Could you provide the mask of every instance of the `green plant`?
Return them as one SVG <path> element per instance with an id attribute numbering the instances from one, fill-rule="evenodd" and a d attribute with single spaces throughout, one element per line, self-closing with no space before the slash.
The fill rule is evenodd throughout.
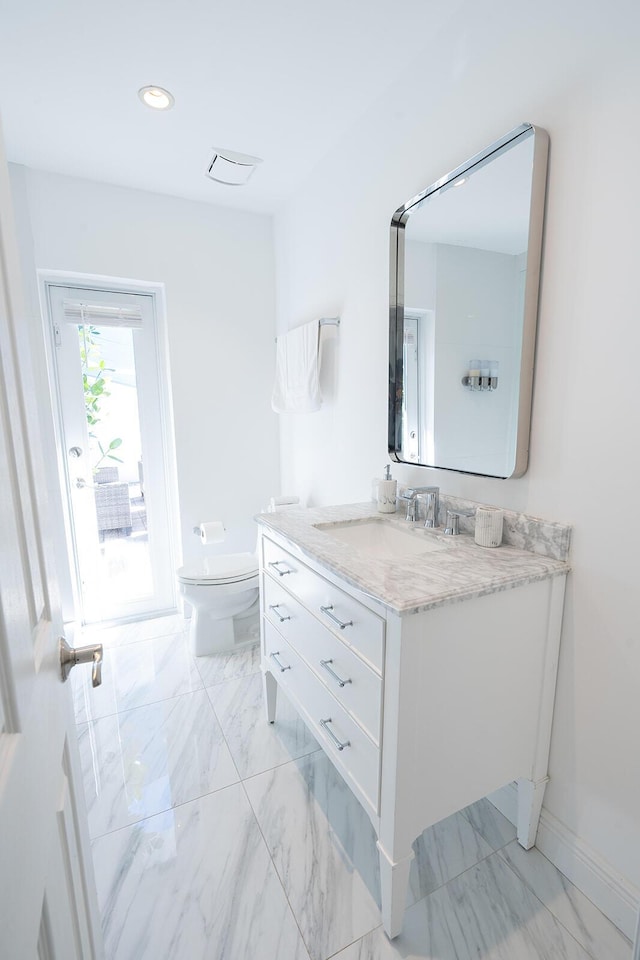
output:
<path id="1" fill-rule="evenodd" d="M 105 448 L 95 433 L 95 428 L 101 421 L 101 401 L 110 396 L 108 374 L 113 372 L 113 368 L 108 368 L 101 356 L 99 342 L 100 331 L 94 325 L 82 324 L 78 326 L 85 410 L 89 431 L 89 438 L 98 448 L 100 456 L 93 465 L 93 473 L 107 459 L 122 463 L 123 461 L 113 453 L 123 442 L 121 438 L 113 438 Z"/>

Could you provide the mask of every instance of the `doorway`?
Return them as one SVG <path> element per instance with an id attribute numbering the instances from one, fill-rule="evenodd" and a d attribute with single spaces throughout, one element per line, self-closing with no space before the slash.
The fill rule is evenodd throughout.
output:
<path id="1" fill-rule="evenodd" d="M 77 619 L 82 623 L 119 622 L 175 611 L 175 572 L 169 452 L 170 446 L 168 379 L 162 366 L 155 294 L 46 279 L 44 291 L 51 332 L 54 403 L 58 413 L 60 477 L 67 506 L 67 535 Z"/>
<path id="2" fill-rule="evenodd" d="M 406 462 L 434 463 L 435 427 L 434 419 L 435 371 L 435 311 L 427 309 L 404 308 L 403 358 L 404 378 L 402 402 L 402 451 Z"/>

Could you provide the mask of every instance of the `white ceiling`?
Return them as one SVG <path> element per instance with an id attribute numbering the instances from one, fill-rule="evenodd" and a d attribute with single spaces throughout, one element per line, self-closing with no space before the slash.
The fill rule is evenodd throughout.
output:
<path id="1" fill-rule="evenodd" d="M 111 0 L 0 0 L 0 105 L 8 159 L 26 166 L 235 207 L 271 212 L 290 195 L 348 129 L 400 75 L 403 64 L 423 50 L 456 5 L 437 0 L 257 0 Z M 215 146 L 263 157 L 264 161 L 244 188 L 219 185 L 204 176 Z M 161 84 L 175 95 L 175 107 L 164 114 L 142 106 L 136 91 L 145 84 Z"/>

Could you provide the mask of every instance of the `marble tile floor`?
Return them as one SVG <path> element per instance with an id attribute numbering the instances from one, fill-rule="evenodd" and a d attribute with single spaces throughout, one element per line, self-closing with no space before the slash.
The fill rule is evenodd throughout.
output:
<path id="1" fill-rule="evenodd" d="M 631 945 L 613 925 L 535 849 L 526 853 L 517 843 L 513 826 L 485 799 L 429 829 L 416 841 L 404 933 L 391 943 L 380 926 L 378 865 L 373 831 L 365 813 L 283 696 L 279 697 L 276 725 L 264 722 L 257 648 L 248 646 L 229 656 L 192 658 L 183 620 L 168 617 L 89 633 L 106 644 L 103 686 L 94 691 L 83 678 L 74 683 L 76 718 L 107 960 L 416 960 L 631 960 Z"/>

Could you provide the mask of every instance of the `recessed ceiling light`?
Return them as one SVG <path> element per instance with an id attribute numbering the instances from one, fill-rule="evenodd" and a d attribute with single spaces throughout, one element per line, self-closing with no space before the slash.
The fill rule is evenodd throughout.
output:
<path id="1" fill-rule="evenodd" d="M 174 97 L 169 91 L 159 86 L 149 85 L 142 88 L 137 92 L 142 102 L 149 107 L 156 110 L 166 110 L 171 108 L 174 104 Z"/>
<path id="2" fill-rule="evenodd" d="M 211 179 L 227 185 L 243 185 L 248 181 L 258 164 L 262 163 L 261 158 L 243 154 L 228 150 L 222 150 L 216 148 L 212 159 L 207 169 L 206 175 Z"/>

